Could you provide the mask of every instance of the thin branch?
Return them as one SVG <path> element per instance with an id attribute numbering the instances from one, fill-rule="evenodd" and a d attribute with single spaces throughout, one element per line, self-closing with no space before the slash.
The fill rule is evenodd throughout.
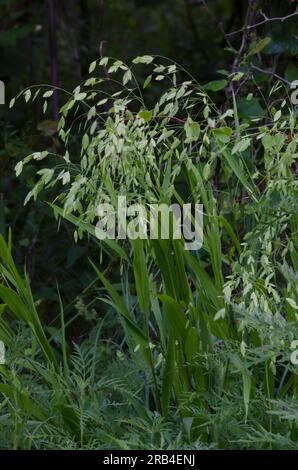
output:
<path id="1" fill-rule="evenodd" d="M 232 36 L 240 33 L 246 30 L 250 30 L 267 23 L 270 22 L 278 21 L 283 22 L 290 18 L 294 17 L 298 15 L 298 11 L 283 17 L 279 17 L 269 18 L 263 13 L 261 13 L 264 18 L 264 20 L 252 25 L 248 25 L 236 31 L 229 33 L 225 33 L 227 37 L 228 36 Z"/>
<path id="2" fill-rule="evenodd" d="M 241 44 L 238 52 L 233 62 L 231 69 L 231 74 L 233 74 L 237 69 L 248 47 L 252 40 L 252 36 L 250 32 L 254 30 L 251 27 L 255 20 L 257 4 L 257 0 L 249 0 L 249 3 L 246 15 L 245 26 L 242 36 Z M 227 91 L 227 97 L 229 98 L 234 92 L 234 84 L 231 78 Z"/>
<path id="3" fill-rule="evenodd" d="M 260 68 L 257 66 L 251 63 L 250 66 L 250 68 L 259 72 L 262 73 L 273 76 L 274 77 L 281 81 L 282 81 L 288 85 L 291 86 L 291 82 L 290 82 L 284 78 L 277 74 L 271 70 L 267 70 Z"/>
<path id="4" fill-rule="evenodd" d="M 99 48 L 100 58 L 103 59 L 104 57 L 104 43 L 105 45 L 107 41 L 101 40 L 100 43 Z M 104 63 L 103 67 L 105 75 L 107 80 L 110 80 L 110 76 L 107 68 L 105 64 Z"/>
<path id="5" fill-rule="evenodd" d="M 242 57 L 246 50 L 249 42 L 249 31 L 253 29 L 252 22 L 255 17 L 256 12 L 257 0 L 249 0 L 249 4 L 247 12 L 246 22 L 246 26 L 243 31 L 243 34 L 240 48 L 234 62 L 232 67 L 232 71 L 235 71 L 240 62 Z"/>

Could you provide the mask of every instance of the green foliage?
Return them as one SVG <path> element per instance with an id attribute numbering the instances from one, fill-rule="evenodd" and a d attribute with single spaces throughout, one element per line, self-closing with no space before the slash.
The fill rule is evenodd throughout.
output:
<path id="1" fill-rule="evenodd" d="M 33 368 L 42 379 L 41 387 L 45 396 L 52 390 L 50 405 L 36 408 L 32 388 L 16 387 L 15 377 L 4 369 L 2 391 L 5 407 L 13 400 L 10 418 L 15 424 L 14 447 L 58 446 L 53 427 L 61 420 L 64 434 L 63 448 L 136 448 L 189 446 L 193 448 L 297 448 L 297 368 L 290 360 L 292 342 L 298 337 L 297 316 L 298 303 L 297 280 L 297 185 L 295 173 L 298 143 L 296 117 L 290 102 L 284 99 L 281 85 L 277 84 L 271 89 L 265 115 L 254 117 L 252 125 L 238 111 L 238 102 L 234 95 L 233 108 L 221 112 L 198 83 L 174 63 L 147 55 L 134 58 L 131 67 L 118 60 L 106 58 L 91 63 L 90 72 L 95 75 L 76 88 L 62 108 L 58 129 L 65 148 L 60 156 L 46 151 L 32 153 L 15 166 L 18 175 L 34 162 L 38 166 L 37 181 L 24 202 L 58 188 L 53 206 L 55 214 L 75 225 L 75 240 L 95 234 L 96 210 L 98 203 L 109 202 L 117 212 L 117 196 L 125 195 L 129 202 L 202 203 L 204 208 L 204 240 L 202 248 L 193 252 L 187 251 L 183 240 L 167 239 L 95 241 L 99 253 L 104 248 L 106 255 L 120 260 L 120 284 L 116 282 L 98 255 L 90 261 L 105 296 L 99 300 L 108 308 L 107 315 L 118 314 L 128 352 L 117 346 L 118 360 L 128 361 L 137 386 L 126 406 L 127 417 L 133 410 L 138 420 L 125 419 L 134 430 L 126 437 L 126 424 L 120 424 L 104 410 L 102 415 L 107 428 L 99 432 L 99 421 L 92 411 L 98 402 L 95 360 L 100 329 L 94 326 L 96 340 L 84 350 L 75 345 L 72 360 L 66 339 L 63 307 L 60 299 L 60 352 L 54 352 L 40 324 L 27 277 L 23 280 L 19 275 L 11 258 L 11 243 L 1 242 L 3 284 L 0 288 L 0 295 L 10 311 L 30 329 L 33 341 L 43 354 L 36 351 L 26 367 Z M 149 80 L 138 83 L 135 67 L 145 67 L 151 86 L 156 81 L 160 94 L 153 106 L 147 104 L 144 92 Z M 79 119 L 81 146 L 80 155 L 72 151 L 73 124 Z M 135 436 L 149 421 L 156 431 L 156 439 L 147 433 L 144 442 Z M 27 441 L 28 425 L 39 419 L 36 445 L 34 439 Z M 5 340 L 15 334 L 4 321 L 0 332 Z M 17 96 L 29 102 L 35 96 L 27 90 Z M 146 407 L 141 406 L 140 392 L 146 383 Z M 25 398 L 20 417 L 15 416 L 21 396 Z M 168 430 L 172 422 L 179 438 Z M 20 371 L 20 380 L 28 380 L 27 374 Z M 47 91 L 42 95 L 46 103 L 51 94 Z"/>

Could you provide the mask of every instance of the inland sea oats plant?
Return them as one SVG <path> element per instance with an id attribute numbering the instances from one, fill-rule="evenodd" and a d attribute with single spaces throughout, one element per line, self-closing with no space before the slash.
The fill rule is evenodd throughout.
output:
<path id="1" fill-rule="evenodd" d="M 116 311 L 124 334 L 122 346 L 118 348 L 118 358 L 128 363 L 135 381 L 127 400 L 128 414 L 120 424 L 110 416 L 101 400 L 102 418 L 113 423 L 109 432 L 102 432 L 93 408 L 104 396 L 97 382 L 97 356 L 101 348 L 96 335 L 84 348 L 67 344 L 63 308 L 60 300 L 60 347 L 56 351 L 40 323 L 28 277 L 20 278 L 11 256 L 11 243 L 1 239 L 1 297 L 8 315 L 15 315 L 14 332 L 2 312 L 0 338 L 9 345 L 21 324 L 31 336 L 31 356 L 16 370 L 14 365 L 1 366 L 4 419 L 8 429 L 14 429 L 14 447 L 43 446 L 45 441 L 55 443 L 55 423 L 61 423 L 65 447 L 77 448 L 114 446 L 118 448 L 171 447 L 297 449 L 297 365 L 291 360 L 294 342 L 298 339 L 297 242 L 297 126 L 295 113 L 283 85 L 276 83 L 266 101 L 266 111 L 259 116 L 240 118 L 236 96 L 224 111 L 217 109 L 203 87 L 181 67 L 163 57 L 139 56 L 129 66 L 119 60 L 106 58 L 90 63 L 90 78 L 74 89 L 61 109 L 57 132 L 64 148 L 59 155 L 50 148 L 30 154 L 16 165 L 17 176 L 33 165 L 36 169 L 36 183 L 26 197 L 25 205 L 39 197 L 48 201 L 58 219 L 62 218 L 73 224 L 76 243 L 82 243 L 87 235 L 98 245 L 98 256 L 90 260 L 90 268 L 97 273 L 100 304 L 112 318 Z M 188 251 L 185 239 L 177 239 L 170 233 L 168 238 L 97 239 L 98 205 L 108 203 L 117 211 L 118 196 L 125 196 L 129 204 L 141 203 L 148 211 L 151 204 L 203 204 L 203 244 L 199 249 Z M 28 102 L 43 97 L 45 113 L 54 90 L 45 86 L 23 90 L 10 104 L 23 97 Z M 156 438 L 145 434 L 145 442 L 140 442 L 138 431 L 152 425 L 153 419 Z M 106 267 L 107 258 L 116 260 L 118 268 L 111 274 Z M 36 404 L 37 388 L 43 398 L 50 396 L 50 403 Z M 123 393 L 122 378 L 118 373 L 119 393 Z M 134 430 L 130 438 L 126 435 L 127 423 Z M 234 74 L 231 79 L 240 80 L 244 74 Z M 146 97 L 149 86 L 155 99 Z M 113 389 L 108 375 L 103 379 Z M 137 219 L 136 230 L 143 222 Z M 145 403 L 139 397 L 144 391 Z"/>

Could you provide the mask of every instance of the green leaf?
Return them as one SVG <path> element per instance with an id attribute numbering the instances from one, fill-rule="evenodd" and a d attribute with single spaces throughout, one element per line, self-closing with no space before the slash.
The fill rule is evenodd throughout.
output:
<path id="1" fill-rule="evenodd" d="M 0 285 L 0 297 L 2 300 L 8 307 L 16 316 L 19 320 L 26 321 L 27 314 L 28 314 L 26 306 L 20 299 L 18 294 L 17 294 L 11 289 L 2 285 Z"/>
<path id="2" fill-rule="evenodd" d="M 230 237 L 234 243 L 235 246 L 240 256 L 241 252 L 241 246 L 239 240 L 234 231 L 231 225 L 226 218 L 222 215 L 220 215 L 219 218 L 222 224 L 225 228 Z"/>
<path id="3" fill-rule="evenodd" d="M 82 145 L 84 150 L 86 150 L 89 145 L 89 138 L 88 134 L 84 134 L 82 141 Z"/>
<path id="4" fill-rule="evenodd" d="M 26 103 L 30 100 L 31 96 L 31 90 L 29 89 L 27 89 L 24 94 L 25 99 Z"/>
<path id="5" fill-rule="evenodd" d="M 256 118 L 260 118 L 260 117 L 264 116 L 264 110 L 260 104 L 259 99 L 254 97 L 250 99 L 241 98 L 237 99 L 237 104 L 238 112 L 239 116 L 249 121 Z"/>
<path id="6" fill-rule="evenodd" d="M 184 346 L 187 333 L 187 323 L 185 315 L 182 308 L 173 298 L 166 295 L 160 295 L 159 297 L 163 304 L 167 320 L 168 326 L 173 335 L 175 339 L 179 339 Z"/>
<path id="7" fill-rule="evenodd" d="M 266 37 L 261 39 L 253 46 L 252 47 L 247 56 L 248 57 L 252 55 L 257 54 L 263 50 L 271 41 L 271 39 L 270 37 Z"/>
<path id="8" fill-rule="evenodd" d="M 74 95 L 75 102 L 76 101 L 81 101 L 85 99 L 87 95 L 87 93 L 83 92 L 82 93 L 78 93 Z"/>
<path id="9" fill-rule="evenodd" d="M 188 117 L 188 118 L 184 125 L 184 129 L 186 133 L 187 140 L 190 142 L 197 141 L 200 135 L 200 128 L 199 124 L 191 119 L 191 117 Z"/>
<path id="10" fill-rule="evenodd" d="M 188 332 L 185 345 L 185 351 L 187 360 L 189 364 L 193 364 L 195 361 L 199 351 L 199 341 L 198 332 L 197 328 L 193 327 L 191 327 Z"/>
<path id="11" fill-rule="evenodd" d="M 249 138 L 243 138 L 235 144 L 232 150 L 232 154 L 238 153 L 242 153 L 243 152 L 249 147 L 251 143 L 251 139 Z"/>
<path id="12" fill-rule="evenodd" d="M 131 61 L 135 64 L 149 64 L 153 61 L 153 57 L 148 55 L 142 55 L 144 56 L 139 56 L 132 60 L 134 61 Z"/>
<path id="13" fill-rule="evenodd" d="M 145 253 L 144 248 L 144 241 L 140 239 L 130 240 L 134 251 L 133 267 L 137 293 L 138 300 L 142 311 L 145 315 L 145 327 L 147 326 L 147 322 L 149 317 L 149 303 L 150 299 L 149 284 L 149 275 L 147 269 L 147 265 Z"/>
<path id="14" fill-rule="evenodd" d="M 223 89 L 228 85 L 228 81 L 225 79 L 221 79 L 223 80 L 216 80 L 209 82 L 203 86 L 203 89 L 208 90 L 215 92 L 219 91 Z"/>
<path id="15" fill-rule="evenodd" d="M 214 136 L 216 139 L 217 140 L 222 143 L 228 143 L 232 134 L 233 130 L 229 127 L 223 127 L 219 128 L 211 129 Z"/>
<path id="16" fill-rule="evenodd" d="M 15 172 L 17 177 L 22 173 L 23 167 L 23 161 L 20 161 L 20 163 L 19 161 L 15 167 Z"/>
<path id="17" fill-rule="evenodd" d="M 245 409 L 245 422 L 247 419 L 248 413 L 250 400 L 251 384 L 251 378 L 249 374 L 245 369 L 242 373 L 243 387 L 243 397 Z"/>
<path id="18" fill-rule="evenodd" d="M 90 64 L 89 69 L 89 73 L 91 73 L 95 70 L 97 61 L 94 61 Z"/>
<path id="19" fill-rule="evenodd" d="M 140 115 L 138 116 L 146 121 L 144 122 L 148 122 L 152 119 L 153 113 L 153 111 L 151 110 L 142 110 L 144 111 L 140 111 L 138 115 Z"/>
<path id="20" fill-rule="evenodd" d="M 294 82 L 292 81 L 297 80 L 298 74 L 298 67 L 292 62 L 290 62 L 287 67 L 285 71 L 285 79 L 289 81 L 290 82 Z"/>
<path id="21" fill-rule="evenodd" d="M 277 110 L 274 115 L 274 122 L 278 121 L 280 119 L 281 115 L 281 110 Z"/>
<path id="22" fill-rule="evenodd" d="M 13 98 L 10 100 L 9 107 L 10 108 L 12 108 L 14 106 L 15 102 L 15 98 Z"/>
<path id="23" fill-rule="evenodd" d="M 143 89 L 147 88 L 149 84 L 150 84 L 152 79 L 152 75 L 149 75 L 145 80 L 143 84 Z"/>
<path id="24" fill-rule="evenodd" d="M 194 280 L 196 284 L 203 288 L 205 292 L 209 302 L 213 304 L 216 309 L 220 309 L 222 306 L 221 295 L 221 291 L 217 288 L 212 279 L 207 272 L 201 265 L 200 263 L 192 253 L 186 250 L 185 249 L 184 253 L 188 266 L 195 276 L 194 275 Z"/>
<path id="25" fill-rule="evenodd" d="M 257 188 L 248 181 L 247 176 L 243 168 L 240 164 L 237 158 L 228 151 L 226 150 L 222 150 L 223 155 L 225 159 L 234 173 L 242 184 L 246 189 L 251 197 L 253 198 L 256 203 L 257 199 L 256 196 L 257 192 Z"/>
<path id="26" fill-rule="evenodd" d="M 123 78 L 123 85 L 126 85 L 132 78 L 132 74 L 130 70 L 129 69 L 124 73 Z"/>
<path id="27" fill-rule="evenodd" d="M 54 91 L 55 90 L 50 90 L 46 91 L 43 95 L 44 98 L 48 98 L 52 96 Z"/>
<path id="28" fill-rule="evenodd" d="M 162 407 L 162 412 L 165 419 L 168 415 L 168 410 L 170 401 L 172 388 L 174 380 L 175 372 L 175 346 L 174 341 L 170 335 L 168 342 L 168 346 L 166 356 L 165 366 L 163 374 L 162 385 L 162 401 L 161 399 Z"/>
<path id="29" fill-rule="evenodd" d="M 244 75 L 244 73 L 242 72 L 238 72 L 234 74 L 232 80 L 233 81 L 239 81 Z"/>

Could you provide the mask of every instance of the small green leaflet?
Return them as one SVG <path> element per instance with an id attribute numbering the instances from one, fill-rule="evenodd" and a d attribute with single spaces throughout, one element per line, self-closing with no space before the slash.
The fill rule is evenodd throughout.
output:
<path id="1" fill-rule="evenodd" d="M 129 69 L 124 73 L 123 78 L 123 85 L 126 85 L 132 78 L 132 74 L 130 70 Z"/>
<path id="2" fill-rule="evenodd" d="M 204 89 L 216 92 L 221 90 L 225 88 L 228 84 L 228 81 L 225 79 L 221 79 L 223 80 L 215 80 L 208 83 L 203 86 Z"/>
<path id="3" fill-rule="evenodd" d="M 19 161 L 15 167 L 16 176 L 18 177 L 21 173 L 23 169 L 23 163 L 21 160 L 20 163 Z"/>
<path id="4" fill-rule="evenodd" d="M 234 145 L 233 149 L 232 150 L 232 154 L 244 152 L 250 145 L 251 141 L 251 139 L 247 138 L 243 138 L 245 139 L 242 139 Z"/>
<path id="5" fill-rule="evenodd" d="M 271 41 L 271 39 L 270 37 L 266 37 L 261 39 L 251 48 L 251 49 L 248 54 L 248 56 L 252 55 L 257 54 L 263 50 Z"/>
<path id="6" fill-rule="evenodd" d="M 153 114 L 152 110 L 144 110 L 140 112 L 139 113 L 139 117 L 145 120 L 145 122 L 149 122 L 152 118 Z"/>
<path id="7" fill-rule="evenodd" d="M 149 64 L 153 61 L 153 57 L 148 55 L 143 55 L 145 56 L 139 56 L 132 60 L 134 61 L 131 61 L 135 64 Z"/>
<path id="8" fill-rule="evenodd" d="M 214 136 L 216 139 L 217 140 L 222 143 L 228 143 L 232 134 L 233 130 L 229 127 L 223 127 L 219 128 L 211 129 Z"/>
<path id="9" fill-rule="evenodd" d="M 50 90 L 46 91 L 43 95 L 44 98 L 48 98 L 52 96 L 53 94 L 53 90 Z"/>
<path id="10" fill-rule="evenodd" d="M 88 134 L 84 134 L 82 141 L 83 148 L 84 150 L 87 149 L 87 148 L 89 144 L 89 138 Z"/>
<path id="11" fill-rule="evenodd" d="M 150 83 L 152 79 L 152 75 L 149 75 L 145 80 L 143 84 L 143 89 L 145 89 Z"/>
<path id="12" fill-rule="evenodd" d="M 184 129 L 186 133 L 187 140 L 190 142 L 197 141 L 200 135 L 200 128 L 199 124 L 191 119 L 191 117 L 188 117 L 187 121 L 185 122 Z"/>
<path id="13" fill-rule="evenodd" d="M 75 93 L 74 99 L 77 101 L 81 101 L 88 95 L 84 92 L 76 94 Z"/>
<path id="14" fill-rule="evenodd" d="M 9 108 L 12 108 L 14 106 L 15 102 L 15 98 L 12 98 L 9 104 Z"/>
<path id="15" fill-rule="evenodd" d="M 31 97 L 31 90 L 29 89 L 27 89 L 24 94 L 26 104 L 30 99 Z"/>
<path id="16" fill-rule="evenodd" d="M 94 61 L 90 64 L 89 69 L 89 73 L 92 73 L 94 70 L 96 66 L 96 61 Z"/>

